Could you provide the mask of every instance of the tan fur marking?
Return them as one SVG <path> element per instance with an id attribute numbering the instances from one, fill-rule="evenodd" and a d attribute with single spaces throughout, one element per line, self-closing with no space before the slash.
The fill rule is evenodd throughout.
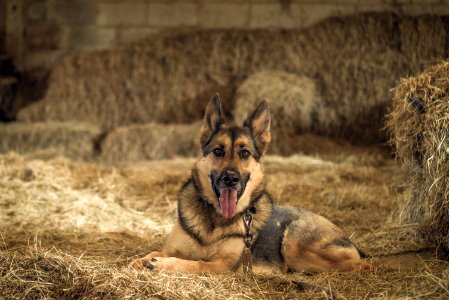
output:
<path id="1" fill-rule="evenodd" d="M 169 272 L 177 272 L 197 274 L 210 273 L 222 273 L 227 271 L 231 271 L 233 263 L 233 257 L 223 257 L 223 258 L 211 261 L 195 260 L 187 260 L 174 257 L 156 257 L 156 262 L 151 263 L 158 269 L 163 270 Z"/>

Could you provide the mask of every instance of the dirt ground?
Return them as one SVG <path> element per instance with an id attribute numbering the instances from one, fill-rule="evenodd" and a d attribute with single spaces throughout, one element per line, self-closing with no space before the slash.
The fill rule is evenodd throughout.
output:
<path id="1" fill-rule="evenodd" d="M 392 159 L 376 150 L 363 149 L 359 151 L 309 156 L 300 154 L 288 157 L 268 156 L 265 161 L 268 187 L 277 203 L 305 207 L 325 216 L 343 228 L 355 243 L 371 257 L 373 268 L 361 274 L 339 273 L 311 275 L 299 273 L 277 274 L 255 274 L 247 277 L 238 273 L 196 275 L 176 274 L 145 270 L 141 271 L 130 270 L 127 266 L 130 260 L 160 248 L 176 217 L 176 202 L 178 190 L 186 179 L 195 160 L 190 157 L 137 163 L 115 167 L 77 162 L 61 157 L 43 161 L 10 153 L 0 155 L 0 287 L 2 299 L 126 299 L 301 299 L 330 298 L 324 294 L 298 291 L 293 281 L 299 280 L 329 288 L 345 299 L 447 299 L 449 295 L 449 263 L 436 258 L 436 251 L 428 248 L 414 232 L 414 224 L 400 225 L 397 220 L 401 203 L 409 194 L 406 175 Z"/>

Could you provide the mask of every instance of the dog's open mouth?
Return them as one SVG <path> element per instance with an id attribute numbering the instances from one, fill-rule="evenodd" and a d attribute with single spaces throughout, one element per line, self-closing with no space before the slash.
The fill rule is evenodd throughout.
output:
<path id="1" fill-rule="evenodd" d="M 211 184 L 217 198 L 221 214 L 225 219 L 229 219 L 234 217 L 237 213 L 237 208 L 238 202 L 240 198 L 244 192 L 248 181 L 250 177 L 249 174 L 244 174 L 239 182 L 235 186 L 229 187 L 222 184 L 215 173 L 211 173 L 210 177 L 211 179 Z"/>
<path id="2" fill-rule="evenodd" d="M 238 194 L 237 190 L 236 190 L 232 188 L 221 188 L 220 191 L 219 200 L 219 204 L 223 217 L 227 219 L 232 217 L 235 216 L 237 210 Z"/>
<path id="3" fill-rule="evenodd" d="M 216 184 L 212 183 L 213 188 L 218 199 L 219 205 L 220 210 L 223 217 L 227 219 L 231 218 L 235 216 L 237 212 L 237 207 L 238 201 L 244 190 L 244 187 L 242 187 L 238 190 L 235 188 L 219 188 Z"/>

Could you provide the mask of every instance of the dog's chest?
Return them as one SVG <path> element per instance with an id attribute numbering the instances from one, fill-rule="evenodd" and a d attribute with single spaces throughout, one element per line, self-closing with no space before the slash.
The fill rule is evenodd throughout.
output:
<path id="1" fill-rule="evenodd" d="M 279 265 L 283 265 L 282 246 L 283 237 L 286 229 L 290 223 L 298 218 L 297 210 L 290 207 L 274 206 L 271 217 L 263 228 L 259 232 L 252 249 L 254 257 L 259 260 L 265 261 Z"/>

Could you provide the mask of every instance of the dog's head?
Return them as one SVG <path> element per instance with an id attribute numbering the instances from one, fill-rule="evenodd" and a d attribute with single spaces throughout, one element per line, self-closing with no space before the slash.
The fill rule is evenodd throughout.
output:
<path id="1" fill-rule="evenodd" d="M 263 188 L 263 174 L 261 159 L 265 153 L 271 138 L 270 129 L 270 114 L 266 100 L 262 101 L 247 118 L 242 126 L 230 125 L 225 121 L 219 96 L 216 94 L 207 105 L 203 122 L 200 141 L 202 150 L 202 157 L 197 163 L 195 169 L 203 198 L 215 207 L 218 212 L 226 219 L 230 219 L 247 208 L 256 192 Z"/>

